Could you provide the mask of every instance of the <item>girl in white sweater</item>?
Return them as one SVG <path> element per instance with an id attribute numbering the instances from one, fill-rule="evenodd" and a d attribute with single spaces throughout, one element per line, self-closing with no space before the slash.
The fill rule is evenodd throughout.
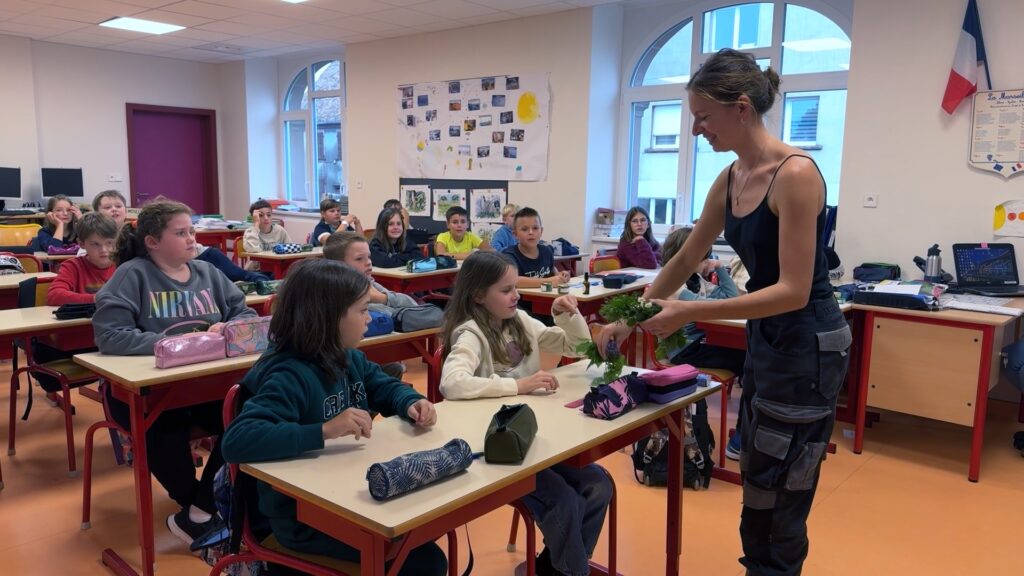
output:
<path id="1" fill-rule="evenodd" d="M 540 389 L 551 391 L 558 389 L 557 377 L 540 369 L 540 352 L 574 356 L 576 344 L 591 338 L 574 296 L 561 296 L 552 303 L 555 327 L 548 327 L 516 307 L 519 297 L 516 287 L 518 269 L 513 262 L 496 253 L 476 252 L 465 260 L 446 310 L 442 339 L 447 349 L 439 387 L 446 399 L 456 400 L 529 394 Z M 538 474 L 536 490 L 524 498 L 544 536 L 546 547 L 536 560 L 536 575 L 556 574 L 583 576 L 589 574 L 588 561 L 597 543 L 612 492 L 611 482 L 603 469 L 595 464 L 580 468 L 558 464 Z"/>

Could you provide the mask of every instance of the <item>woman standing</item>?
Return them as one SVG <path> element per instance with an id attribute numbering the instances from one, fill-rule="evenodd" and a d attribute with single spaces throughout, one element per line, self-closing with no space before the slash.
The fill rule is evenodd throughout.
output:
<path id="1" fill-rule="evenodd" d="M 751 575 L 798 575 L 808 551 L 806 523 L 817 484 L 820 464 L 832 431 L 836 398 L 847 369 L 851 333 L 832 295 L 825 255 L 819 239 L 825 222 L 825 183 L 812 158 L 772 136 L 761 122 L 778 92 L 779 78 L 773 70 L 761 71 L 752 56 L 727 48 L 712 56 L 692 78 L 687 89 L 694 136 L 703 136 L 715 151 L 734 151 L 739 158 L 720 174 L 711 187 L 702 215 L 683 247 L 664 268 L 646 295 L 664 309 L 642 326 L 661 338 L 693 321 L 732 318 L 747 318 L 747 352 L 740 412 L 743 441 L 740 461 L 743 478 L 743 506 L 740 531 L 745 556 L 739 560 Z M 749 270 L 748 294 L 727 300 L 683 301 L 666 299 L 692 274 L 721 232 Z M 629 333 L 623 326 L 609 326 L 599 338 L 601 349 L 612 336 L 620 339 Z"/>

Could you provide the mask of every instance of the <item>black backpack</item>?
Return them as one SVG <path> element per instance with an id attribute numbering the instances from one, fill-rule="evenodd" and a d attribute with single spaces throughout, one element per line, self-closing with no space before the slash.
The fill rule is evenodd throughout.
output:
<path id="1" fill-rule="evenodd" d="M 683 485 L 696 490 L 709 488 L 714 466 L 712 456 L 715 446 L 715 440 L 708 421 L 706 400 L 702 399 L 696 402 L 696 410 L 692 417 L 687 413 L 690 426 L 684 444 Z M 634 474 L 638 482 L 650 486 L 666 486 L 668 479 L 668 431 L 663 429 L 650 436 L 641 439 L 634 444 L 632 457 L 634 468 Z"/>

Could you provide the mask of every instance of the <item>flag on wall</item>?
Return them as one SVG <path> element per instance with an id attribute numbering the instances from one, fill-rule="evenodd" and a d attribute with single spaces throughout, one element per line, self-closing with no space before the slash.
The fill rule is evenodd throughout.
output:
<path id="1" fill-rule="evenodd" d="M 963 100 L 977 91 L 981 69 L 984 68 L 985 78 L 989 89 L 991 89 L 991 81 L 988 70 L 978 8 L 976 0 L 969 0 L 967 7 L 952 66 L 942 103 L 942 108 L 951 115 Z"/>

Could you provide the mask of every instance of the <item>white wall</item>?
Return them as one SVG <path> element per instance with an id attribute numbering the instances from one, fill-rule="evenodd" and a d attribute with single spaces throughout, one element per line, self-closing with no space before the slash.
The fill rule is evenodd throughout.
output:
<path id="1" fill-rule="evenodd" d="M 278 90 L 278 70 L 276 61 L 272 59 L 245 60 L 245 79 L 248 162 L 248 200 L 277 198 L 284 195 L 280 182 L 279 168 L 281 164 L 279 143 L 278 108 L 280 100 Z M 230 198 L 228 203 L 241 202 L 243 198 Z"/>
<path id="2" fill-rule="evenodd" d="M 221 104 L 217 65 L 40 42 L 31 42 L 31 62 L 34 73 L 40 165 L 50 167 L 82 167 L 86 197 L 90 198 L 103 189 L 114 188 L 127 192 L 129 188 L 125 103 L 136 103 L 219 110 Z M 107 183 L 107 173 L 120 173 L 125 178 L 123 183 Z M 225 175 L 222 165 L 219 170 L 222 208 L 224 204 Z M 218 119 L 219 142 L 225 141 Z M 221 143 L 218 156 L 222 158 L 224 151 Z"/>
<path id="3" fill-rule="evenodd" d="M 943 266 L 952 272 L 952 243 L 992 241 L 993 206 L 1011 198 L 1024 198 L 1024 175 L 1007 181 L 1002 176 L 979 172 L 967 166 L 971 110 L 970 102 L 963 104 L 951 118 L 939 109 L 964 14 L 964 2 L 857 0 L 855 5 L 837 245 L 847 271 L 864 261 L 887 261 L 899 264 L 907 277 L 922 277 L 912 262 L 913 255 L 924 255 L 927 247 L 938 242 L 943 250 Z M 980 3 L 982 25 L 994 88 L 1024 88 L 1024 66 L 1020 65 L 1019 23 L 1024 21 L 1024 3 L 1017 0 L 989 0 Z M 862 196 L 867 193 L 879 194 L 878 209 L 862 208 Z M 1019 264 L 1024 255 L 1024 241 L 1010 239 L 1017 247 Z"/>
<path id="4" fill-rule="evenodd" d="M 517 73 L 550 72 L 552 128 L 549 144 L 548 177 L 544 182 L 510 183 L 509 202 L 533 206 L 543 215 L 547 239 L 563 236 L 579 244 L 589 231 L 578 211 L 587 204 L 587 166 L 592 24 L 592 10 L 586 9 L 440 32 L 350 45 L 346 51 L 347 108 L 348 126 L 345 132 L 347 175 L 351 211 L 367 221 L 374 219 L 385 199 L 396 195 L 399 177 L 396 169 L 395 90 L 399 84 Z"/>
<path id="5" fill-rule="evenodd" d="M 248 132 L 248 123 L 246 77 L 247 70 L 245 60 L 217 65 L 219 97 L 222 104 L 218 113 L 218 128 L 219 140 L 224 143 L 220 148 L 221 152 L 218 169 L 222 183 L 220 212 L 231 218 L 244 217 L 250 188 L 248 143 L 250 139 Z"/>
<path id="6" fill-rule="evenodd" d="M 39 198 L 41 194 L 36 117 L 35 92 L 32 64 L 32 48 L 30 40 L 11 36 L 0 36 L 0 108 L 3 118 L 0 134 L 0 166 L 21 168 L 22 194 Z M 16 200 L 7 200 L 9 206 L 17 206 L 21 203 Z"/>

